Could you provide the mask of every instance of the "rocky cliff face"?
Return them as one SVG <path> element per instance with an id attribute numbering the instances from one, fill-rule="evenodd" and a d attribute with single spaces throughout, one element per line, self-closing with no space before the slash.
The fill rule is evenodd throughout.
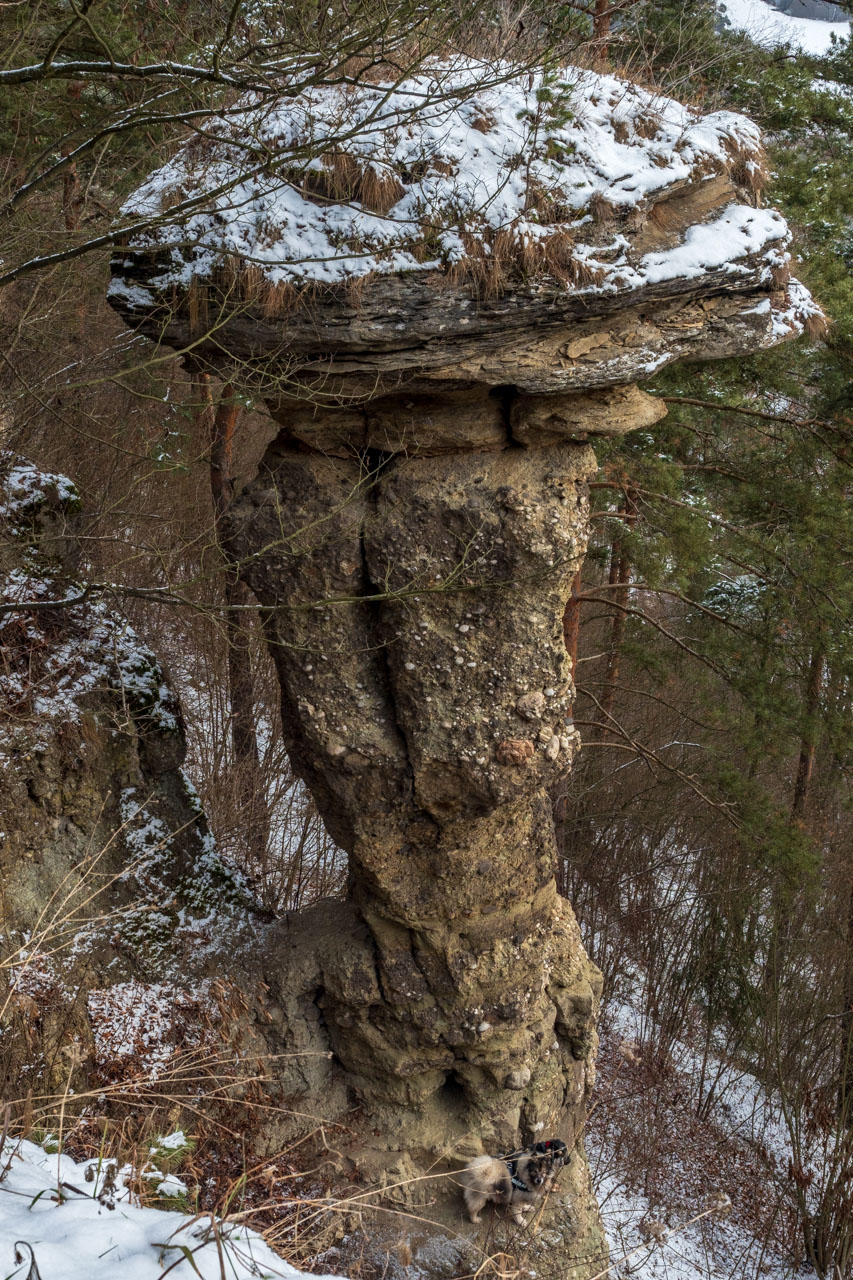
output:
<path id="1" fill-rule="evenodd" d="M 185 747 L 180 711 L 153 654 L 140 641 L 126 620 L 80 580 L 77 529 L 80 500 L 71 482 L 8 454 L 0 455 L 0 647 L 0 870 L 4 974 L 11 979 L 9 1001 L 3 1001 L 7 1062 L 11 1037 L 25 1026 L 29 1041 L 20 1079 L 5 1082 L 8 1097 L 18 1097 L 42 1075 L 42 1084 L 68 1080 L 68 1060 L 55 1058 L 57 1044 L 77 1040 L 80 1064 L 108 1074 L 117 1066 L 115 1046 L 129 1059 L 145 1043 L 155 1052 L 159 1041 L 174 1043 L 170 1003 L 205 1000 L 205 980 L 228 971 L 224 957 L 264 926 L 245 883 L 219 859 L 196 795 L 182 769 Z M 137 1028 L 127 1002 L 131 996 L 149 1015 Z M 130 1019 L 136 1028 L 128 1043 L 117 1021 Z M 121 988 L 128 999 L 109 996 Z"/>
<path id="2" fill-rule="evenodd" d="M 764 168 L 755 126 L 727 112 L 708 117 L 610 78 L 568 70 L 558 111 L 535 81 L 472 87 L 483 71 L 470 65 L 438 68 L 390 93 L 380 130 L 373 114 L 386 85 L 314 91 L 259 116 L 233 117 L 152 178 L 130 204 L 141 217 L 165 209 L 185 192 L 210 192 L 210 207 L 140 238 L 116 259 L 110 300 L 131 324 L 177 347 L 193 341 L 193 359 L 242 383 L 266 401 L 281 431 L 229 516 L 231 551 L 259 601 L 282 690 L 283 719 L 292 760 L 351 862 L 348 902 L 320 905 L 278 927 L 267 954 L 276 1028 L 287 1046 L 309 1056 L 330 1045 L 334 1061 L 283 1067 L 285 1087 L 331 1119 L 346 1091 L 360 1105 L 346 1157 L 363 1178 L 406 1184 L 405 1203 L 429 1201 L 435 1228 L 422 1231 L 412 1265 L 429 1275 L 458 1275 L 477 1267 L 455 1203 L 411 1181 L 480 1151 L 505 1150 L 543 1136 L 562 1136 L 575 1152 L 537 1273 L 581 1276 L 602 1268 L 602 1240 L 582 1152 L 582 1128 L 593 1071 L 598 974 L 585 955 L 570 905 L 556 894 L 549 787 L 568 771 L 579 743 L 570 718 L 574 687 L 562 630 L 564 608 L 587 542 L 586 482 L 595 464 L 588 438 L 649 425 L 663 408 L 635 384 L 672 360 L 717 358 L 756 350 L 797 333 L 818 314 L 806 291 L 790 278 L 784 220 L 758 203 Z M 265 145 L 275 162 L 248 177 L 239 168 L 243 133 Z"/>

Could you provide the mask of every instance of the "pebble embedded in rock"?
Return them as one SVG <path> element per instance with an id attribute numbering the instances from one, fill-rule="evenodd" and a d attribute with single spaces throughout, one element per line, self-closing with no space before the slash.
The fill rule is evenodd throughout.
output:
<path id="1" fill-rule="evenodd" d="M 540 691 L 533 691 L 522 696 L 516 703 L 516 711 L 523 718 L 527 720 L 539 719 L 544 711 L 546 703 L 545 697 Z"/>
<path id="2" fill-rule="evenodd" d="M 534 744 L 528 739 L 507 739 L 499 744 L 496 754 L 499 763 L 507 765 L 524 765 L 534 756 Z"/>

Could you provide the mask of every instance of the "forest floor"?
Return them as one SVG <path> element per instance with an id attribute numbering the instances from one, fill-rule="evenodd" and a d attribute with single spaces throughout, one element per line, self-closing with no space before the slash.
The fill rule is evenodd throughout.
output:
<path id="1" fill-rule="evenodd" d="M 651 1040 L 638 1009 L 632 1002 L 612 1001 L 602 1021 L 597 1085 L 586 1133 L 587 1154 L 611 1249 L 612 1275 L 652 1280 L 726 1280 L 765 1277 L 776 1280 L 802 1272 L 797 1255 L 801 1252 L 792 1192 L 790 1144 L 780 1111 L 754 1077 L 680 1040 L 665 1054 L 646 1053 L 640 1045 Z M 722 1196 L 732 1203 L 724 1213 L 709 1210 Z"/>
<path id="2" fill-rule="evenodd" d="M 646 1012 L 648 998 L 640 974 L 635 974 L 630 997 L 610 1000 L 602 1019 L 598 1077 L 586 1135 L 587 1152 L 611 1250 L 613 1280 L 788 1280 L 798 1272 L 799 1244 L 791 1184 L 792 1153 L 780 1110 L 753 1076 L 692 1044 L 689 1015 L 679 1039 L 656 1051 L 647 1046 L 661 1043 L 660 1030 Z M 74 1160 L 31 1142 L 7 1143 L 0 1167 L 0 1276 L 30 1280 L 113 1280 L 118 1263 L 126 1280 L 157 1280 L 166 1275 L 221 1280 L 223 1258 L 232 1280 L 259 1276 L 295 1278 L 299 1275 L 239 1219 L 225 1224 L 209 1213 L 185 1215 L 193 1193 L 169 1168 L 188 1174 L 172 1148 L 182 1133 L 164 1138 L 140 1167 L 111 1168 L 105 1159 Z"/>
<path id="3" fill-rule="evenodd" d="M 154 1179 L 154 1188 L 162 1196 L 175 1197 L 187 1188 L 177 1179 L 154 1169 L 118 1168 L 113 1162 L 100 1158 L 80 1162 L 30 1141 L 7 1141 L 0 1150 L 0 1274 L 6 1280 L 117 1280 L 165 1280 L 166 1275 L 176 1280 L 224 1280 L 296 1280 L 301 1274 L 275 1254 L 260 1235 L 236 1220 L 224 1224 L 210 1213 L 189 1214 L 140 1204 L 139 1178 Z M 183 1140 L 182 1132 L 169 1137 Z"/>

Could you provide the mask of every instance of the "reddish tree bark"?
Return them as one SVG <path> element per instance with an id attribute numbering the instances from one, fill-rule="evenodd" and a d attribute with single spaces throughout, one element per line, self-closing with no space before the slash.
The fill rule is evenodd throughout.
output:
<path id="1" fill-rule="evenodd" d="M 605 725 L 611 716 L 620 672 L 621 652 L 627 619 L 627 608 L 631 569 L 630 560 L 623 539 L 619 536 L 612 544 L 608 583 L 610 590 L 607 597 L 616 605 L 611 624 L 611 634 L 601 704 Z M 626 527 L 630 528 L 636 521 L 636 509 L 634 499 L 627 490 L 620 511 Z"/>
<path id="2" fill-rule="evenodd" d="M 595 0 L 595 6 L 593 18 L 593 37 L 599 46 L 598 52 L 602 61 L 606 62 L 608 57 L 608 44 L 611 32 L 611 18 L 613 6 L 613 0 Z"/>
<path id="3" fill-rule="evenodd" d="M 242 804 L 246 817 L 247 842 L 256 860 L 262 860 L 266 852 L 270 821 L 263 784 L 254 712 L 254 683 L 251 658 L 251 636 L 245 606 L 250 602 L 248 590 L 239 578 L 237 569 L 226 552 L 222 535 L 222 521 L 234 497 L 233 442 L 240 409 L 231 384 L 223 388 L 218 404 L 214 406 L 209 374 L 194 374 L 194 382 L 201 395 L 203 407 L 202 412 L 208 434 L 211 495 L 214 513 L 214 535 L 224 566 L 225 628 L 230 705 L 230 728 L 233 754 L 242 793 Z"/>
<path id="4" fill-rule="evenodd" d="M 791 812 L 792 819 L 799 822 L 802 818 L 813 773 L 816 742 L 816 730 L 815 719 L 823 686 L 824 660 L 823 646 L 819 643 L 812 652 L 807 680 L 805 704 L 805 718 Z"/>

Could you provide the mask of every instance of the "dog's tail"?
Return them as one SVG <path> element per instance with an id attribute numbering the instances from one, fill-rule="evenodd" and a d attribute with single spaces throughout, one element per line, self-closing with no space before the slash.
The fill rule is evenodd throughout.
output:
<path id="1" fill-rule="evenodd" d="M 463 1176 L 465 1181 L 469 1186 L 477 1188 L 497 1204 L 509 1204 L 512 1197 L 512 1185 L 509 1167 L 503 1159 L 484 1155 L 476 1158 L 466 1167 Z"/>

